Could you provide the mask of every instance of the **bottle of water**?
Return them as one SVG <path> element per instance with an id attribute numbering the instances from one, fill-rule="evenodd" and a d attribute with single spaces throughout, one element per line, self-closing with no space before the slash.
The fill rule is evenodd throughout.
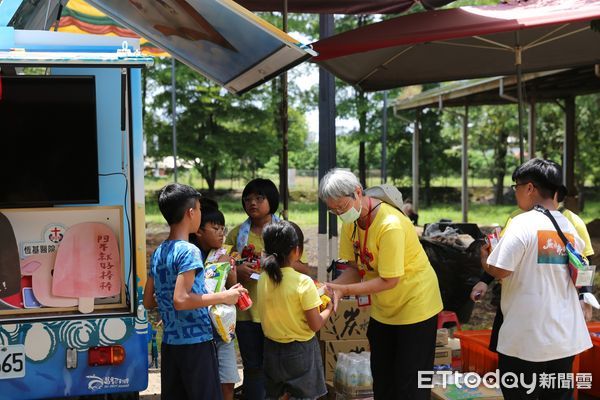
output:
<path id="1" fill-rule="evenodd" d="M 360 380 L 359 381 L 360 371 L 360 360 L 354 352 L 350 358 L 349 366 L 347 372 L 347 386 L 352 387 L 359 386 Z"/>
<path id="2" fill-rule="evenodd" d="M 370 363 L 370 353 L 366 352 L 361 353 L 359 368 L 359 386 L 372 386 L 373 381 L 371 372 Z"/>
<path id="3" fill-rule="evenodd" d="M 348 358 L 346 353 L 339 353 L 337 357 L 337 361 L 335 370 L 334 379 L 334 383 L 345 385 L 346 379 L 346 371 L 348 362 Z"/>

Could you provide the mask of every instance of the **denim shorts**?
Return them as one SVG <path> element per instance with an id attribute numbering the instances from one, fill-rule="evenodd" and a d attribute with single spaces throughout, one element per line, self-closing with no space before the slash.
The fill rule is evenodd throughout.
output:
<path id="1" fill-rule="evenodd" d="M 305 342 L 278 343 L 265 337 L 264 356 L 264 368 L 266 380 L 266 399 L 277 399 L 285 393 L 289 393 L 291 399 L 316 399 L 326 394 L 327 390 L 325 383 L 320 349 L 317 338 L 313 338 Z"/>
<path id="2" fill-rule="evenodd" d="M 218 365 L 218 370 L 220 381 L 220 383 L 238 383 L 241 379 L 238 372 L 237 359 L 235 348 L 234 341 L 227 343 L 216 337 L 215 342 L 217 351 Z"/>

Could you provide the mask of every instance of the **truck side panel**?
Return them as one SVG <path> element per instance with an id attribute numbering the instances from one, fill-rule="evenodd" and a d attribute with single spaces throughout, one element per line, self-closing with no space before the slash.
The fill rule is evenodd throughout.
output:
<path id="1" fill-rule="evenodd" d="M 84 315 L 74 311 L 70 313 L 46 313 L 34 319 L 16 311 L 10 323 L 0 323 L 0 347 L 14 345 L 25 345 L 25 377 L 0 379 L 0 400 L 35 399 L 41 398 L 141 391 L 148 386 L 148 326 L 144 308 L 137 306 L 146 275 L 143 171 L 143 150 L 141 88 L 141 76 L 139 68 L 130 70 L 131 104 L 131 137 L 121 131 L 121 68 L 54 68 L 52 75 L 96 75 L 99 164 L 99 174 L 111 174 L 99 177 L 100 193 L 100 206 L 120 206 L 124 207 L 123 220 L 123 258 L 125 291 L 129 312 L 120 311 L 118 315 L 109 310 L 100 315 Z M 88 348 L 96 346 L 108 346 L 119 344 L 126 350 L 123 364 L 111 366 L 88 366 Z M 67 367 L 68 352 L 76 355 L 76 367 Z M 4 360 L 0 350 L 0 369 Z"/>

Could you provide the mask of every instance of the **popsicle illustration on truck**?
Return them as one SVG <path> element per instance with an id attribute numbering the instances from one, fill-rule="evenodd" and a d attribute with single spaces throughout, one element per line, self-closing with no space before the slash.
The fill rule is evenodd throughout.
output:
<path id="1" fill-rule="evenodd" d="M 108 297 L 118 295 L 121 289 L 121 265 L 118 245 L 116 237 L 110 228 L 103 223 L 85 222 L 73 226 L 68 229 L 59 247 L 57 252 L 52 283 L 52 293 L 57 296 L 78 298 L 78 310 L 83 313 L 91 313 L 94 309 L 94 297 Z"/>

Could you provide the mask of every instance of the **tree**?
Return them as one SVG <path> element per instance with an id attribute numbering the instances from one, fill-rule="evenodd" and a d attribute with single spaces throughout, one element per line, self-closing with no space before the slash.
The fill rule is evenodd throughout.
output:
<path id="1" fill-rule="evenodd" d="M 487 106 L 473 107 L 469 109 L 470 132 L 469 147 L 474 151 L 470 152 L 469 169 L 475 176 L 488 178 L 494 187 L 494 204 L 503 204 L 504 178 L 508 169 L 516 167 L 518 163 L 518 157 L 511 151 L 509 156 L 509 144 L 513 142 L 512 149 L 517 141 L 518 126 L 516 105 L 505 105 L 501 106 Z M 455 125 L 459 133 L 462 121 Z"/>
<path id="2" fill-rule="evenodd" d="M 176 71 L 178 154 L 183 159 L 192 163 L 206 181 L 210 191 L 214 191 L 217 174 L 220 168 L 229 163 L 240 162 L 240 169 L 254 171 L 266 162 L 279 148 L 268 99 L 270 95 L 264 90 L 255 89 L 239 97 L 232 95 L 184 65 L 178 64 Z M 148 77 L 152 81 L 151 90 L 154 95 L 150 103 L 145 124 L 148 131 L 157 134 L 159 138 L 159 149 L 149 146 L 149 155 L 162 156 L 170 154 L 171 146 L 170 124 L 169 117 L 171 105 L 170 76 L 170 61 L 159 61 Z M 302 128 L 291 130 L 298 133 Z M 297 114 L 295 118 L 302 120 Z"/>

